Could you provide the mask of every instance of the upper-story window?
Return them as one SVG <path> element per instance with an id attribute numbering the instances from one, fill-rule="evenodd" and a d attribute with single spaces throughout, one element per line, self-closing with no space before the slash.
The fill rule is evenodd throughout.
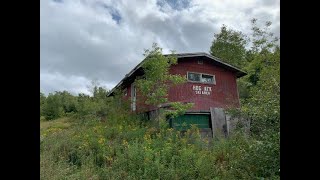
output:
<path id="1" fill-rule="evenodd" d="M 196 73 L 192 73 L 188 72 L 188 80 L 191 81 L 200 82 L 201 80 L 201 74 Z"/>
<path id="2" fill-rule="evenodd" d="M 124 96 L 127 96 L 127 89 L 126 87 L 123 91 Z"/>
<path id="3" fill-rule="evenodd" d="M 214 75 L 200 73 L 188 72 L 188 81 L 195 82 L 203 83 L 212 84 L 216 84 L 215 77 Z"/>

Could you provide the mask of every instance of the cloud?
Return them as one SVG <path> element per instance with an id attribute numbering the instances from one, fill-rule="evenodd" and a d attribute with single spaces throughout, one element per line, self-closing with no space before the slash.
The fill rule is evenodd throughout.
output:
<path id="1" fill-rule="evenodd" d="M 40 89 L 47 94 L 56 90 L 67 90 L 76 93 L 83 92 L 87 93 L 85 86 L 93 79 L 97 79 L 111 88 L 115 85 L 135 66 L 143 59 L 143 49 L 150 48 L 153 42 L 157 42 L 163 48 L 165 53 L 174 50 L 178 52 L 208 52 L 211 44 L 214 33 L 218 32 L 223 23 L 232 28 L 246 32 L 250 29 L 250 19 L 254 17 L 263 20 L 269 20 L 273 22 L 272 30 L 275 34 L 279 34 L 280 25 L 279 14 L 279 0 L 272 1 L 234 0 L 217 1 L 205 0 L 182 1 L 160 0 L 132 0 L 128 1 L 122 0 L 42 0 L 40 4 Z"/>
<path id="2" fill-rule="evenodd" d="M 79 93 L 91 94 L 90 90 L 92 89 L 92 82 L 96 79 L 90 80 L 85 77 L 79 76 L 75 76 L 73 75 L 67 76 L 60 73 L 54 73 L 42 72 L 40 78 L 40 82 L 42 85 L 40 89 L 42 92 L 46 89 L 45 94 L 48 94 L 49 92 L 60 91 L 68 90 L 71 93 L 75 95 Z M 100 87 L 101 86 L 109 90 L 113 88 L 113 84 L 102 82 L 97 81 L 96 83 L 98 83 Z"/>
<path id="3" fill-rule="evenodd" d="M 174 0 L 157 0 L 156 4 L 161 7 L 160 8 L 160 9 L 165 8 L 171 8 L 175 10 L 182 10 L 186 8 L 190 7 L 190 0 L 182 0 L 178 1 Z"/>

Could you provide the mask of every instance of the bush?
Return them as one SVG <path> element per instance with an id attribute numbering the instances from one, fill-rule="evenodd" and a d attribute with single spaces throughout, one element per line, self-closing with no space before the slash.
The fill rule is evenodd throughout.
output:
<path id="1" fill-rule="evenodd" d="M 207 139 L 200 138 L 199 130 L 194 126 L 183 135 L 179 132 L 164 125 L 160 125 L 161 129 L 156 130 L 148 125 L 141 126 L 139 122 L 132 122 L 127 124 L 120 119 L 119 124 L 112 121 L 106 122 L 102 122 L 94 118 L 83 121 L 75 121 L 71 128 L 52 131 L 46 137 L 40 145 L 41 151 L 41 175 L 42 179 L 77 178 L 84 177 L 96 179 L 211 179 L 253 179 L 261 177 L 277 177 L 279 164 L 276 156 L 278 152 L 277 146 L 271 143 L 276 142 L 277 136 L 264 137 L 270 144 L 261 144 L 257 141 L 251 138 L 246 138 L 242 135 L 236 133 L 227 139 L 218 139 L 210 141 Z M 52 174 L 57 170 L 57 174 Z M 48 168 L 51 170 L 43 171 Z"/>

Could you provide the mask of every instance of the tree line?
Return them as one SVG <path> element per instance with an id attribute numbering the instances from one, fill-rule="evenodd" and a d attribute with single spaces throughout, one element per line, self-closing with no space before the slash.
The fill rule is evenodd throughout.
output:
<path id="1" fill-rule="evenodd" d="M 75 116 L 80 117 L 88 115 L 93 115 L 98 116 L 102 118 L 106 117 L 106 114 L 110 108 L 111 104 L 113 98 L 108 98 L 107 95 L 108 91 L 104 88 L 100 86 L 96 85 L 90 89 L 92 92 L 92 96 L 82 93 L 77 94 L 79 95 L 73 95 L 67 91 L 56 91 L 53 93 L 49 93 L 48 96 L 45 96 L 44 93 L 40 92 L 40 116 L 44 120 L 51 120 L 66 116 Z"/>

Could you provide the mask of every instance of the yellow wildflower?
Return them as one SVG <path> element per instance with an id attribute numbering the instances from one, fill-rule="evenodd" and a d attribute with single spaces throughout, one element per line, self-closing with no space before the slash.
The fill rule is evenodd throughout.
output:
<path id="1" fill-rule="evenodd" d="M 124 139 L 122 144 L 125 146 L 128 146 L 128 142 L 125 140 Z"/>
<path id="2" fill-rule="evenodd" d="M 104 144 L 105 140 L 105 138 L 101 138 L 98 140 L 99 144 Z"/>

